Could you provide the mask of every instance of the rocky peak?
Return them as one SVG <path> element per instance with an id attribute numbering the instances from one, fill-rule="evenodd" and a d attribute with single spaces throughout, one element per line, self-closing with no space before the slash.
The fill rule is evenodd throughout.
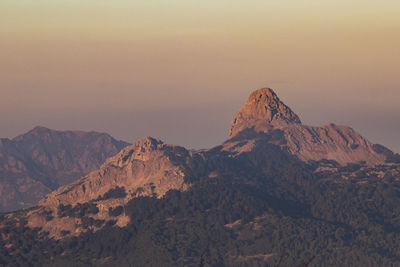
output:
<path id="1" fill-rule="evenodd" d="M 164 145 L 164 142 L 161 140 L 156 138 L 150 137 L 145 137 L 145 138 L 133 144 L 134 147 L 143 151 L 149 151 L 156 150 L 160 148 Z"/>
<path id="2" fill-rule="evenodd" d="M 170 190 L 176 190 L 183 191 L 188 189 L 190 185 L 185 182 L 185 178 L 190 172 L 191 154 L 185 148 L 166 144 L 158 139 L 147 137 L 127 147 L 126 147 L 116 155 L 110 158 L 98 169 L 70 185 L 64 186 L 49 194 L 39 202 L 40 209 L 52 210 L 55 215 L 60 204 L 76 206 L 80 203 L 92 202 L 99 208 L 99 213 L 91 217 L 102 220 L 110 220 L 109 210 L 125 204 L 134 197 L 148 196 L 161 198 Z M 40 226 L 53 237 L 60 236 L 60 231 L 67 230 L 73 233 L 80 233 L 72 218 L 67 219 L 59 217 L 53 219 L 50 223 L 44 221 L 40 213 L 34 211 L 29 217 L 29 225 L 33 227 Z M 124 215 L 117 217 L 117 225 L 125 225 L 130 219 Z M 55 222 L 63 222 L 61 228 L 57 226 Z M 115 192 L 120 192 L 119 196 L 115 196 Z"/>
<path id="3" fill-rule="evenodd" d="M 14 138 L 13 140 L 18 141 L 20 141 L 24 140 L 28 138 L 36 138 L 38 137 L 43 138 L 46 136 L 48 136 L 56 133 L 58 131 L 41 126 L 36 126 L 31 130 L 26 133 L 20 135 Z"/>
<path id="4" fill-rule="evenodd" d="M 249 128 L 253 128 L 257 131 L 265 131 L 274 128 L 280 128 L 292 124 L 301 124 L 300 118 L 286 105 L 281 101 L 272 89 L 268 88 L 262 88 L 251 93 L 245 105 L 241 107 L 235 116 L 231 124 L 229 132 L 229 136 L 233 136 L 242 131 Z"/>
<path id="5" fill-rule="evenodd" d="M 363 161 L 370 165 L 374 165 L 384 163 L 386 159 L 385 155 L 377 153 L 374 149 L 374 144 L 358 133 L 351 128 L 346 126 L 337 126 L 332 124 L 316 127 L 303 125 L 297 115 L 287 106 L 281 101 L 272 89 L 268 88 L 262 88 L 251 93 L 251 94 L 244 106 L 240 108 L 231 125 L 229 134 L 232 142 L 238 137 L 243 138 L 252 139 L 251 134 L 258 133 L 267 133 L 272 136 L 277 130 L 280 137 L 273 142 L 278 145 L 284 150 L 298 157 L 304 161 L 317 161 L 325 159 L 333 160 L 343 165 Z M 251 141 L 248 145 L 241 148 L 241 150 L 252 149 Z"/>
<path id="6" fill-rule="evenodd" d="M 190 158 L 190 153 L 182 147 L 166 144 L 158 139 L 147 137 L 123 149 L 116 155 L 107 159 L 98 170 L 92 172 L 85 177 L 74 183 L 58 189 L 41 201 L 42 204 L 55 203 L 73 204 L 86 202 L 94 199 L 117 186 L 124 187 L 130 196 L 135 195 L 138 188 L 143 191 L 141 195 L 155 195 L 161 197 L 170 189 L 182 189 L 187 187 L 184 184 L 184 178 L 186 170 L 186 163 Z"/>
<path id="7" fill-rule="evenodd" d="M 146 137 L 143 139 L 138 141 L 133 144 L 122 149 L 121 152 L 114 157 L 109 158 L 103 165 L 113 164 L 121 167 L 127 164 L 133 160 L 138 160 L 145 161 L 150 158 L 152 153 L 162 153 L 163 148 L 170 147 L 173 146 L 167 146 L 164 142 L 159 139 L 154 138 L 150 137 Z"/>

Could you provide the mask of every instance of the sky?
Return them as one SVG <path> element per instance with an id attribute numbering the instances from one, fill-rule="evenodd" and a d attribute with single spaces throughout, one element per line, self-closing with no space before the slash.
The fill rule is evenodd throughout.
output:
<path id="1" fill-rule="evenodd" d="M 205 0 L 201 1 L 183 0 L 111 0 L 1 0 L 0 5 L 0 137 L 12 138 L 38 125 L 61 130 L 92 130 L 110 133 L 114 137 L 132 142 L 147 136 L 159 137 L 168 143 L 183 145 L 189 148 L 207 148 L 227 139 L 229 125 L 235 113 L 253 90 L 263 87 L 272 87 L 280 98 L 297 113 L 305 124 L 318 126 L 331 123 L 350 125 L 373 142 L 382 144 L 400 153 L 400 77 L 400 1 L 396 0 L 250 0 Z"/>

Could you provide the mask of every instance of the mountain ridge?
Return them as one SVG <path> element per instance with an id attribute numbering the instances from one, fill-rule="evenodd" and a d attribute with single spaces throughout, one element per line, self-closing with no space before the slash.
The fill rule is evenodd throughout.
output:
<path id="1" fill-rule="evenodd" d="M 385 147 L 373 144 L 349 127 L 330 124 L 320 127 L 306 126 L 269 90 L 260 91 L 274 100 L 270 101 L 266 98 L 234 123 L 239 130 L 223 143 L 210 149 L 188 150 L 180 146 L 166 144 L 159 139 L 147 137 L 124 148 L 117 154 L 109 158 L 97 169 L 71 184 L 61 187 L 47 195 L 35 207 L 6 214 L 0 214 L 0 264 L 18 261 L 23 265 L 73 266 L 197 266 L 200 260 L 212 266 L 255 266 L 276 265 L 282 252 L 288 250 L 285 263 L 295 267 L 300 259 L 315 259 L 315 266 L 325 266 L 333 263 L 339 266 L 387 266 L 391 263 L 400 263 L 399 247 L 400 211 L 400 165 L 396 154 Z M 256 128 L 251 122 L 258 123 Z"/>
<path id="2" fill-rule="evenodd" d="M 59 186 L 71 183 L 91 171 L 98 168 L 103 161 L 110 156 L 117 153 L 120 149 L 128 144 L 122 141 L 118 141 L 109 135 L 104 133 L 77 131 L 58 131 L 40 126 L 38 126 L 24 134 L 19 135 L 12 139 L 5 138 L 0 141 L 0 208 L 3 210 L 11 210 L 34 205 L 39 199 Z"/>
<path id="3" fill-rule="evenodd" d="M 107 209 L 113 209 L 120 205 L 126 205 L 130 200 L 140 197 L 151 197 L 162 198 L 169 190 L 187 191 L 191 186 L 192 182 L 200 177 L 212 178 L 221 176 L 227 170 L 220 170 L 220 166 L 213 164 L 209 166 L 210 162 L 222 160 L 219 164 L 223 166 L 231 160 L 247 162 L 248 158 L 260 153 L 265 157 L 261 147 L 268 145 L 272 145 L 308 164 L 325 160 L 332 161 L 343 166 L 347 164 L 365 164 L 372 166 L 379 164 L 384 164 L 387 157 L 384 153 L 377 153 L 373 144 L 349 127 L 332 124 L 316 127 L 303 125 L 297 115 L 281 101 L 272 89 L 264 88 L 253 92 L 244 106 L 240 108 L 231 126 L 231 137 L 221 145 L 208 149 L 189 151 L 182 147 L 174 145 L 169 145 L 158 139 L 147 137 L 123 149 L 116 155 L 106 160 L 99 169 L 92 172 L 83 178 L 69 185 L 64 186 L 49 194 L 39 202 L 39 207 L 57 214 L 60 205 L 73 205 L 89 202 L 101 207 L 100 212 L 91 217 L 96 220 L 110 220 Z M 102 199 L 102 195 L 116 190 L 123 190 L 125 194 L 116 200 Z M 53 237 L 60 238 L 60 229 L 54 229 L 51 224 L 47 229 Z M 115 218 L 117 225 L 123 226 L 127 218 L 122 214 Z M 43 220 L 31 219 L 31 227 L 43 227 Z M 82 229 L 78 228 L 67 228 L 72 233 L 81 233 Z M 33 212 L 31 218 L 36 217 Z M 227 164 L 233 168 L 233 164 Z"/>
<path id="4" fill-rule="evenodd" d="M 61 185 L 66 185 L 98 168 L 110 156 L 117 153 L 120 149 L 129 144 L 114 139 L 110 136 L 104 133 L 77 131 L 60 131 L 52 130 L 42 126 L 37 126 L 31 130 L 12 139 L 0 139 L 0 148 L 0 175 L 3 179 L 13 180 L 0 185 L 0 191 L 10 193 L 3 193 L 2 209 L 8 210 L 33 205 L 43 195 L 48 193 Z M 324 159 L 336 161 L 342 165 L 364 162 L 371 166 L 384 163 L 389 158 L 393 158 L 394 153 L 386 148 L 380 149 L 350 127 L 331 124 L 320 126 L 309 126 L 302 124 L 299 116 L 280 100 L 276 93 L 271 88 L 262 88 L 252 92 L 246 102 L 235 115 L 230 127 L 228 141 L 223 144 L 225 151 L 239 153 L 249 151 L 254 147 L 254 140 L 245 134 L 260 133 L 271 134 L 275 137 L 269 141 L 306 162 L 319 161 Z M 8 207 L 6 203 L 21 197 L 21 193 L 27 191 L 30 186 L 34 192 L 43 192 L 24 200 L 25 204 L 14 203 Z M 232 140 L 241 135 L 246 136 L 240 145 Z M 159 142 L 155 139 L 147 138 L 148 143 Z M 22 188 L 20 193 L 17 188 Z M 20 185 L 10 186 L 16 183 Z M 81 140 L 76 142 L 70 140 Z M 199 152 L 191 151 L 195 154 Z"/>
<path id="5" fill-rule="evenodd" d="M 334 160 L 344 165 L 348 163 L 356 163 L 360 161 L 364 161 L 371 165 L 375 165 L 380 163 L 384 163 L 386 159 L 385 155 L 376 152 L 373 148 L 374 144 L 348 126 L 337 126 L 331 123 L 323 126 L 310 126 L 302 124 L 300 118 L 285 104 L 281 101 L 272 89 L 268 88 L 262 88 L 251 93 L 247 101 L 239 110 L 232 121 L 229 132 L 229 136 L 232 137 L 247 129 L 252 129 L 257 132 L 262 132 L 267 133 L 273 130 L 279 130 L 283 132 L 282 138 L 280 146 L 294 155 L 305 161 L 316 161 L 324 159 Z"/>

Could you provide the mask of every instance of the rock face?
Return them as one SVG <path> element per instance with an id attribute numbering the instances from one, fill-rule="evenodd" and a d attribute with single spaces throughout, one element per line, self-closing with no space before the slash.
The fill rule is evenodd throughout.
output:
<path id="1" fill-rule="evenodd" d="M 125 191 L 127 200 L 139 196 L 150 196 L 161 197 L 168 191 L 172 189 L 184 190 L 188 187 L 184 182 L 184 178 L 188 170 L 184 167 L 190 160 L 190 153 L 182 147 L 164 144 L 161 140 L 148 137 L 130 146 L 124 148 L 120 153 L 110 158 L 97 170 L 92 172 L 85 177 L 74 183 L 60 188 L 45 197 L 39 204 L 43 206 L 51 206 L 55 207 L 62 203 L 64 205 L 88 202 L 88 201 L 98 199 L 109 191 L 118 187 Z"/>
<path id="2" fill-rule="evenodd" d="M 351 128 L 346 126 L 338 126 L 331 124 L 325 126 L 317 127 L 303 125 L 297 115 L 287 106 L 283 103 L 271 89 L 267 88 L 263 88 L 253 92 L 244 106 L 238 112 L 234 118 L 229 130 L 229 134 L 231 138 L 250 129 L 256 132 L 270 133 L 273 131 L 282 131 L 282 136 L 279 145 L 285 150 L 305 161 L 313 160 L 316 161 L 324 159 L 334 160 L 342 164 L 353 163 L 363 161 L 371 165 L 382 163 L 386 160 L 385 155 L 377 153 L 373 148 L 374 145 L 365 138 Z"/>
<path id="3" fill-rule="evenodd" d="M 262 88 L 251 93 L 245 105 L 241 107 L 235 116 L 231 124 L 229 131 L 229 136 L 231 137 L 244 130 L 250 128 L 252 128 L 257 131 L 267 131 L 274 128 L 279 128 L 294 124 L 301 124 L 300 118 L 287 106 L 281 101 L 272 89 L 268 88 Z"/>
<path id="4" fill-rule="evenodd" d="M 386 159 L 385 155 L 377 153 L 374 149 L 374 144 L 348 126 L 339 126 L 332 124 L 324 126 L 316 127 L 301 125 L 293 125 L 284 129 L 284 137 L 286 144 L 281 146 L 295 156 L 296 154 L 301 160 L 306 161 L 312 160 L 317 161 L 324 159 L 333 160 L 343 165 L 350 163 L 356 163 L 364 161 L 369 165 L 374 165 L 384 163 Z"/>
<path id="5" fill-rule="evenodd" d="M 43 198 L 39 203 L 39 207 L 28 213 L 28 225 L 33 228 L 40 227 L 54 238 L 62 238 L 62 232 L 68 231 L 73 235 L 78 235 L 88 229 L 83 227 L 83 219 L 60 215 L 61 206 L 75 209 L 82 203 L 89 203 L 97 211 L 89 215 L 91 219 L 99 221 L 114 221 L 119 226 L 124 226 L 129 222 L 129 218 L 123 213 L 114 216 L 110 216 L 110 211 L 120 208 L 125 205 L 133 198 L 147 196 L 160 198 L 172 189 L 184 191 L 191 185 L 185 182 L 185 177 L 190 176 L 192 172 L 190 168 L 192 159 L 191 153 L 181 146 L 168 145 L 157 139 L 149 137 L 123 149 L 116 155 L 110 158 L 97 170 L 92 172 L 83 178 L 69 185 L 62 187 Z M 53 214 L 51 221 L 46 221 L 44 214 Z M 97 230 L 92 226 L 91 230 Z"/>
<path id="6" fill-rule="evenodd" d="M 94 132 L 68 131 L 57 131 L 48 129 L 44 127 L 37 127 L 27 133 L 19 136 L 13 139 L 0 139 L 0 210 L 7 211 L 32 206 L 46 194 L 63 185 L 71 183 L 93 170 L 97 169 L 107 158 L 114 155 L 128 144 L 124 142 L 116 140 L 107 134 Z"/>

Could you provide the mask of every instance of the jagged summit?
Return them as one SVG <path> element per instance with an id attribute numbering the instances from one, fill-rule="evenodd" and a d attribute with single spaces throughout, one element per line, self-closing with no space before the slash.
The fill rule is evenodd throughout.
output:
<path id="1" fill-rule="evenodd" d="M 244 106 L 242 106 L 232 121 L 229 131 L 229 136 L 231 137 L 244 130 L 249 128 L 253 128 L 257 131 L 265 131 L 274 128 L 278 128 L 292 124 L 301 124 L 300 118 L 286 105 L 282 102 L 271 88 L 262 88 L 251 93 L 247 101 Z"/>
<path id="2" fill-rule="evenodd" d="M 155 151 L 160 151 L 164 148 L 168 146 L 162 140 L 148 136 L 142 139 L 137 141 L 133 144 L 124 148 L 114 157 L 109 158 L 103 165 L 107 165 L 112 162 L 120 167 L 124 165 L 133 160 L 147 160 L 150 154 Z"/>
<path id="3" fill-rule="evenodd" d="M 161 146 L 165 143 L 163 141 L 157 138 L 153 138 L 153 137 L 148 136 L 134 143 L 133 146 L 142 148 L 143 149 L 153 150 L 157 149 L 157 147 Z"/>
<path id="4" fill-rule="evenodd" d="M 147 137 L 123 149 L 116 155 L 107 159 L 98 170 L 92 172 L 80 180 L 74 183 L 58 189 L 41 201 L 42 205 L 52 205 L 55 203 L 72 204 L 78 202 L 84 202 L 92 200 L 112 189 L 117 186 L 124 187 L 131 197 L 139 188 L 141 195 L 155 195 L 161 197 L 170 189 L 178 189 L 182 190 L 186 188 L 184 184 L 185 169 L 185 165 L 190 156 L 189 152 L 185 148 L 173 145 L 169 145 L 158 139 Z"/>
<path id="5" fill-rule="evenodd" d="M 232 140 L 245 130 L 251 130 L 255 132 L 272 134 L 275 131 L 279 131 L 282 139 L 274 141 L 283 149 L 305 161 L 313 160 L 317 161 L 323 159 L 335 160 L 341 164 L 364 161 L 368 164 L 373 165 L 381 163 L 385 161 L 385 156 L 381 153 L 377 153 L 374 149 L 374 144 L 348 126 L 337 126 L 333 124 L 317 127 L 303 125 L 297 115 L 287 106 L 281 101 L 272 89 L 268 88 L 262 88 L 251 93 L 245 105 L 243 105 L 235 116 L 230 127 L 229 134 Z"/>

